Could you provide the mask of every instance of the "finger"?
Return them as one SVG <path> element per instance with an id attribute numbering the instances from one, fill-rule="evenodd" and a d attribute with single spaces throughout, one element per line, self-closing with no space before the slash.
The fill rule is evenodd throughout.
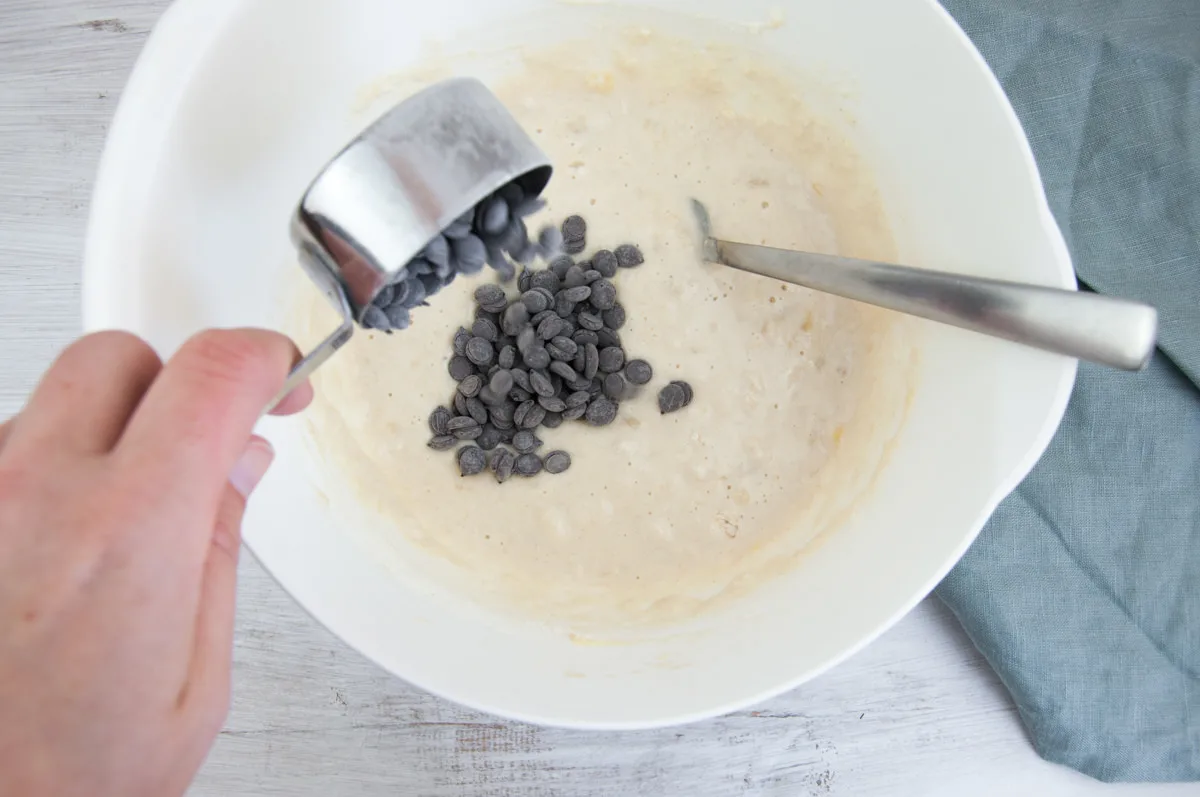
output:
<path id="1" fill-rule="evenodd" d="M 220 715 L 212 718 L 218 727 L 211 729 L 216 733 L 227 706 L 230 687 L 230 672 L 235 618 L 237 569 L 241 543 L 241 526 L 247 499 L 262 478 L 274 457 L 272 448 L 264 439 L 253 437 L 232 472 L 218 509 L 204 570 L 188 688 L 189 694 L 196 698 L 201 710 L 220 710 Z"/>
<path id="2" fill-rule="evenodd" d="M 287 373 L 299 353 L 289 339 L 276 333 L 257 330 L 206 331 L 188 341 L 167 364 L 130 421 L 115 453 L 126 467 L 128 477 L 153 499 L 154 505 L 168 508 L 172 517 L 201 518 L 206 533 L 235 462 L 242 453 L 259 416 L 284 383 Z M 202 555 L 208 541 L 193 540 L 188 552 Z M 164 541 L 182 554 L 177 538 Z"/>
<path id="3" fill-rule="evenodd" d="M 162 369 L 161 360 L 149 345 L 132 334 L 116 331 L 93 334 L 80 339 L 66 349 L 46 373 L 9 433 L 7 450 L 13 452 L 50 447 L 81 453 L 105 453 L 113 447 L 141 399 Z"/>
<path id="4" fill-rule="evenodd" d="M 15 418 L 11 418 L 0 425 L 0 451 L 3 451 L 6 442 L 9 436 L 12 427 L 16 419 Z"/>
<path id="5" fill-rule="evenodd" d="M 310 382 L 306 381 L 287 395 L 276 408 L 272 410 L 271 415 L 278 416 L 289 416 L 301 412 L 310 405 L 314 397 L 314 391 Z"/>

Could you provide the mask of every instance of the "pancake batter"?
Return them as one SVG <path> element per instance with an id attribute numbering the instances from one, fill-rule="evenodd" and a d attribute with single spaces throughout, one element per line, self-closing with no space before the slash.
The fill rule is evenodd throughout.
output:
<path id="1" fill-rule="evenodd" d="M 527 56 L 520 72 L 494 88 L 557 166 L 544 215 L 530 220 L 531 230 L 579 212 L 589 223 L 589 251 L 636 242 L 647 262 L 615 278 L 630 321 L 621 333 L 629 354 L 655 364 L 655 380 L 638 399 L 623 403 L 618 423 L 602 430 L 575 423 L 540 432 L 547 446 L 572 452 L 574 466 L 564 475 L 497 484 L 491 477 L 459 478 L 453 458 L 427 450 L 429 411 L 453 395 L 446 364 L 452 332 L 471 317 L 474 280 L 461 279 L 414 316 L 413 328 L 393 336 L 363 334 L 318 373 L 310 430 L 327 472 L 394 528 L 397 545 L 414 545 L 450 563 L 476 599 L 575 629 L 615 629 L 689 619 L 719 598 L 761 582 L 785 556 L 834 526 L 875 472 L 903 411 L 911 354 L 891 314 L 699 261 L 688 200 L 695 195 L 709 206 L 717 234 L 730 239 L 887 260 L 896 257 L 877 189 L 851 146 L 798 99 L 799 88 L 758 61 L 643 30 L 601 44 L 593 33 L 587 51 L 612 54 L 609 63 L 585 63 L 576 45 Z M 671 379 L 688 379 L 697 397 L 687 411 L 660 416 L 654 394 Z M 323 309 L 311 298 L 301 313 L 314 329 L 324 329 Z"/>

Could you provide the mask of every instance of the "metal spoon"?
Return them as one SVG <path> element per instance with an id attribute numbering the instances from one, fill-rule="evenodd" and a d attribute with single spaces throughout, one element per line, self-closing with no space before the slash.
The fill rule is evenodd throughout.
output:
<path id="1" fill-rule="evenodd" d="M 701 231 L 704 256 L 708 261 L 866 303 L 985 334 L 1044 350 L 1131 371 L 1143 369 L 1153 354 L 1157 336 L 1157 311 L 1148 305 L 1095 294 L 947 273 L 878 262 L 724 241 L 713 237 L 708 209 L 696 199 L 691 201 Z"/>

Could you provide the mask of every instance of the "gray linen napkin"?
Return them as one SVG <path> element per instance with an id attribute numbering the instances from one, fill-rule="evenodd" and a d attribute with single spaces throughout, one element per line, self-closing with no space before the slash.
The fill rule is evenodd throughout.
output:
<path id="1" fill-rule="evenodd" d="M 1146 300 L 1159 308 L 1162 320 L 1160 352 L 1145 373 L 1132 375 L 1084 365 L 1064 425 L 1036 470 L 1000 508 L 964 559 L 938 590 L 1012 694 L 1040 755 L 1108 781 L 1200 781 L 1200 40 L 1200 2 L 1190 0 L 943 0 L 1000 78 L 1031 139 L 1053 208 L 1070 245 L 1081 282 L 1096 291 Z"/>

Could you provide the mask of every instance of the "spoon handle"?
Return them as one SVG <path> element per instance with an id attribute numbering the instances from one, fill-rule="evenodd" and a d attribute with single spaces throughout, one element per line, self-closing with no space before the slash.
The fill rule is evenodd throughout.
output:
<path id="1" fill-rule="evenodd" d="M 1150 306 L 1108 296 L 919 269 L 891 264 L 709 239 L 705 242 L 707 259 L 738 269 L 1064 355 L 1128 370 L 1141 370 L 1153 355 L 1157 334 L 1157 311 Z"/>

